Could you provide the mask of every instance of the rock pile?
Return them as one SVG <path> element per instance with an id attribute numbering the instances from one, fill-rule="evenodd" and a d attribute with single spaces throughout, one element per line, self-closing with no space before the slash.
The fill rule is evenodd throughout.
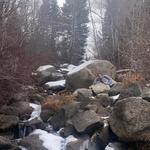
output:
<path id="1" fill-rule="evenodd" d="M 25 94 L 17 93 L 14 97 L 13 101 L 10 105 L 2 107 L 0 111 L 0 148 L 6 147 L 5 150 L 18 150 L 20 145 L 31 150 L 53 150 L 53 146 L 49 149 L 46 147 L 49 145 L 42 141 L 43 134 L 49 137 L 48 133 L 53 134 L 53 138 L 64 142 L 62 148 L 55 148 L 55 150 L 108 150 L 112 148 L 118 150 L 116 147 L 120 147 L 120 150 L 144 150 L 141 148 L 146 146 L 146 150 L 150 150 L 150 145 L 148 144 L 150 141 L 150 98 L 150 89 L 147 87 L 142 89 L 138 82 L 135 82 L 125 86 L 124 83 L 115 81 L 116 69 L 110 62 L 103 60 L 96 60 L 92 61 L 89 61 L 79 66 L 75 66 L 66 64 L 56 67 L 49 65 L 39 67 L 33 74 L 35 80 L 38 84 L 38 88 L 33 88 L 33 92 L 28 92 L 27 88 Z M 113 84 L 108 84 L 102 80 L 96 83 L 94 81 L 98 74 L 107 75 Z M 23 138 L 19 143 L 10 142 L 13 139 L 19 138 L 18 131 L 19 130 L 18 125 L 25 133 Z M 41 104 L 40 111 L 33 107 L 30 103 Z M 37 132 L 39 134 L 30 134 L 36 129 L 42 129 Z M 76 138 L 72 140 L 68 140 L 68 136 L 72 136 L 73 134 Z M 19 125 L 21 121 L 22 126 Z M 140 146 L 137 148 L 138 143 Z"/>

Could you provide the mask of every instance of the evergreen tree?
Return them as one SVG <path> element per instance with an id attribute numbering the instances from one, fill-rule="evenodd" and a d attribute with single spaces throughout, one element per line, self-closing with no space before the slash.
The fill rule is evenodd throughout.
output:
<path id="1" fill-rule="evenodd" d="M 87 4 L 87 0 L 66 0 L 66 2 L 64 5 L 63 10 L 63 14 L 65 21 L 64 27 L 65 35 L 65 40 L 67 44 L 69 41 L 68 48 L 66 49 L 68 56 L 68 61 L 73 64 L 78 64 L 83 58 L 85 51 L 86 42 L 88 34 L 88 30 L 87 23 L 89 22 L 88 17 L 88 11 Z M 67 33 L 67 37 L 66 35 Z"/>
<path id="2" fill-rule="evenodd" d="M 38 32 L 34 34 L 39 34 L 35 37 L 37 37 L 39 42 L 38 43 L 38 49 L 43 51 L 43 50 L 49 53 L 52 57 L 56 59 L 58 54 L 57 55 L 56 44 L 56 39 L 58 35 L 58 22 L 60 13 L 58 5 L 56 0 L 43 0 L 43 4 L 41 6 L 39 11 L 38 24 Z"/>

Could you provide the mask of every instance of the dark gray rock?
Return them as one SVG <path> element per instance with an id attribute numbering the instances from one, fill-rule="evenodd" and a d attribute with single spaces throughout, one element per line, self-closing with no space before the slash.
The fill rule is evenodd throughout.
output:
<path id="1" fill-rule="evenodd" d="M 129 86 L 125 87 L 124 88 L 123 84 L 119 83 L 115 85 L 114 85 L 109 92 L 109 96 L 112 96 L 120 94 L 119 99 L 119 100 L 130 97 L 136 97 L 141 96 L 142 91 L 140 85 L 136 83 L 130 84 Z"/>
<path id="2" fill-rule="evenodd" d="M 1 113 L 0 118 L 0 131 L 3 131 L 7 130 L 12 129 L 18 124 L 19 120 L 19 118 L 15 116 L 9 115 L 2 115 Z"/>
<path id="3" fill-rule="evenodd" d="M 100 128 L 103 124 L 104 123 L 100 122 L 100 118 L 94 111 L 88 110 L 87 111 L 81 112 L 78 113 L 74 115 L 74 117 L 72 119 L 72 123 L 76 130 L 81 133 L 89 133 L 94 131 L 92 130 L 97 130 L 95 129 L 99 127 Z"/>
<path id="4" fill-rule="evenodd" d="M 28 149 L 29 150 L 48 150 L 44 147 L 43 146 L 43 142 L 39 139 L 39 135 L 31 135 L 29 136 L 28 136 L 21 140 L 19 144 L 24 147 Z"/>
<path id="5" fill-rule="evenodd" d="M 34 108 L 30 107 L 30 103 L 29 102 L 25 102 L 21 101 L 19 102 L 18 102 L 11 104 L 11 106 L 17 108 L 18 110 L 19 117 L 21 120 L 28 119 L 30 116 L 33 110 L 33 109 Z"/>
<path id="6" fill-rule="evenodd" d="M 54 111 L 53 111 L 50 109 L 42 109 L 42 111 L 40 115 L 41 119 L 45 122 L 47 122 L 49 118 L 53 116 L 54 115 Z"/>

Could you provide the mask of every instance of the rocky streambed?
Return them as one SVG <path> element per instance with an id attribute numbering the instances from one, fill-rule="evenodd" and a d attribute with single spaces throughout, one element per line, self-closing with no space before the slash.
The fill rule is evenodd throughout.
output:
<path id="1" fill-rule="evenodd" d="M 36 84 L 35 86 L 29 86 L 21 87 L 22 90 L 14 95 L 10 104 L 3 106 L 0 110 L 0 149 L 3 150 L 150 150 L 150 119 L 149 115 L 150 111 L 150 87 L 142 86 L 136 81 L 130 82 L 126 84 L 117 77 L 116 67 L 109 62 L 101 60 L 95 60 L 93 61 L 89 61 L 84 63 L 79 66 L 76 66 L 65 64 L 55 67 L 51 65 L 41 66 L 32 74 Z M 101 73 L 101 78 L 96 76 Z M 128 70 L 128 74 L 131 74 L 130 70 Z"/>

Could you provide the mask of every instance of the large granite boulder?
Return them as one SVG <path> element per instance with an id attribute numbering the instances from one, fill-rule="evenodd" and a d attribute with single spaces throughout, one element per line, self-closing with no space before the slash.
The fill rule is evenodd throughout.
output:
<path id="1" fill-rule="evenodd" d="M 80 133 L 90 133 L 97 129 L 98 128 L 100 128 L 103 124 L 104 123 L 100 122 L 100 118 L 95 112 L 91 110 L 86 110 L 88 111 L 78 112 L 77 115 L 76 113 L 72 119 L 72 123 L 76 130 Z"/>
<path id="2" fill-rule="evenodd" d="M 132 98 L 127 98 L 117 102 L 110 117 L 110 124 L 111 128 L 116 135 L 121 139 L 125 141 L 139 141 L 150 140 L 150 103 L 144 100 L 140 97 L 130 97 Z"/>
<path id="3" fill-rule="evenodd" d="M 97 74 L 104 74 L 108 75 L 113 78 L 115 78 L 116 73 L 116 69 L 115 66 L 108 61 L 104 60 L 91 60 L 93 61 L 88 61 L 80 65 L 71 71 L 67 74 L 67 81 L 66 79 L 67 88 L 72 89 L 84 88 L 88 88 L 93 82 Z"/>

